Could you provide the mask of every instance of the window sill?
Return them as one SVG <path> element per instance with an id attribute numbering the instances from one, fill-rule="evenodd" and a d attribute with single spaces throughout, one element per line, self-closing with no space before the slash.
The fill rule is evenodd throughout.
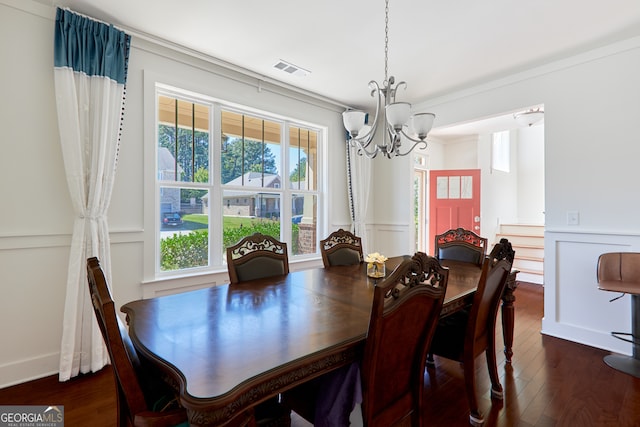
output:
<path id="1" fill-rule="evenodd" d="M 229 279 L 228 270 L 223 270 L 202 272 L 198 272 L 187 275 L 162 277 L 147 281 L 142 282 L 142 298 L 145 299 L 201 289 L 228 283 Z M 319 268 L 323 266 L 320 257 L 316 257 L 306 259 L 290 261 L 290 271 L 297 271 L 314 268 Z"/>

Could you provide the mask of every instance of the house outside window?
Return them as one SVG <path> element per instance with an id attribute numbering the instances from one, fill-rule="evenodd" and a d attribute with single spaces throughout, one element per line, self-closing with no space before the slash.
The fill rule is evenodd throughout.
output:
<path id="1" fill-rule="evenodd" d="M 319 200 L 318 151 L 322 134 L 321 129 L 262 113 L 250 112 L 199 96 L 157 86 L 156 91 L 157 168 L 156 173 L 157 216 L 160 220 L 157 235 L 157 273 L 179 274 L 194 270 L 217 270 L 224 267 L 226 248 L 236 243 L 243 237 L 259 231 L 288 243 L 290 258 L 316 256 L 318 252 L 318 224 Z"/>

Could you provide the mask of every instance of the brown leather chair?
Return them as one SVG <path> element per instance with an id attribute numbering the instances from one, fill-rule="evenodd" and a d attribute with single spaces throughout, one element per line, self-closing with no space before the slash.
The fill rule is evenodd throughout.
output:
<path id="1" fill-rule="evenodd" d="M 632 357 L 624 355 L 611 354 L 604 357 L 604 361 L 608 366 L 636 377 L 640 379 L 640 253 L 626 252 L 614 252 L 600 255 L 598 259 L 597 274 L 598 288 L 601 290 L 621 293 L 621 297 L 627 293 L 631 295 L 632 325 L 632 332 L 611 332 L 613 337 L 632 343 Z M 620 297 L 615 297 L 612 302 Z"/>
<path id="2" fill-rule="evenodd" d="M 356 236 L 352 233 L 342 229 L 333 232 L 325 239 L 320 241 L 320 246 L 324 267 L 357 264 L 363 261 L 363 254 L 361 238 Z"/>
<path id="3" fill-rule="evenodd" d="M 289 274 L 289 269 L 287 244 L 279 241 L 271 236 L 256 233 L 242 239 L 235 245 L 227 248 L 227 264 L 231 284 L 235 283 L 273 276 Z"/>
<path id="4" fill-rule="evenodd" d="M 507 248 L 496 248 L 491 252 L 499 258 L 486 257 L 482 267 L 482 271 L 474 298 L 470 308 L 457 312 L 440 320 L 431 344 L 427 365 L 430 369 L 435 366 L 432 354 L 461 362 L 463 366 L 466 391 L 470 410 L 470 423 L 475 426 L 482 426 L 485 420 L 479 409 L 476 391 L 476 383 L 474 363 L 477 356 L 485 352 L 491 383 L 491 396 L 501 400 L 503 393 L 497 372 L 495 327 L 498 309 L 500 305 L 501 299 L 512 265 L 512 260 L 515 254 L 510 244 L 504 245 L 500 243 L 496 244 Z"/>
<path id="5" fill-rule="evenodd" d="M 360 373 L 362 388 L 362 418 L 365 426 L 393 426 L 408 423 L 415 427 L 425 425 L 422 403 L 426 354 L 441 311 L 448 280 L 448 269 L 441 267 L 438 260 L 423 253 L 417 253 L 413 258 L 403 261 L 392 274 L 375 287 L 367 336 L 363 352 Z M 350 381 L 354 369 L 352 365 L 283 394 L 283 403 L 312 423 L 332 416 L 331 422 L 322 425 L 348 425 L 349 412 L 354 407 L 346 402 L 344 410 L 339 414 L 316 413 L 315 408 L 327 406 L 321 404 L 321 400 L 341 403 L 343 396 L 332 395 L 339 387 L 332 386 L 336 379 Z"/>
<path id="6" fill-rule="evenodd" d="M 487 248 L 487 239 L 480 236 L 471 231 L 460 228 L 449 230 L 439 235 L 435 235 L 434 254 L 439 260 L 452 260 L 473 263 L 480 266 L 483 263 Z"/>

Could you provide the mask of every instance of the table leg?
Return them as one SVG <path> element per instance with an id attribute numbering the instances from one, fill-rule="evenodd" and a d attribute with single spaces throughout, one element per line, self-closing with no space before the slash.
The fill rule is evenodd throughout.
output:
<path id="1" fill-rule="evenodd" d="M 514 332 L 515 313 L 513 304 L 515 301 L 514 291 L 517 287 L 516 276 L 519 271 L 512 271 L 507 279 L 507 283 L 502 298 L 503 303 L 501 308 L 502 314 L 503 337 L 504 345 L 504 353 L 506 357 L 506 362 L 511 363 L 513 353 L 512 349 Z"/>

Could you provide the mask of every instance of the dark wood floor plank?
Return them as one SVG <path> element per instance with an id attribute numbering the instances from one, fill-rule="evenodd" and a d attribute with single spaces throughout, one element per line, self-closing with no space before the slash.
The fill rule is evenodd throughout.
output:
<path id="1" fill-rule="evenodd" d="M 106 368 L 94 374 L 81 375 L 65 382 L 59 382 L 57 376 L 52 376 L 7 388 L 0 389 L 0 405 L 59 405 L 64 406 L 65 414 L 65 426 L 70 427 L 78 426 L 107 427 L 116 426 L 115 384 L 111 368 Z"/>

